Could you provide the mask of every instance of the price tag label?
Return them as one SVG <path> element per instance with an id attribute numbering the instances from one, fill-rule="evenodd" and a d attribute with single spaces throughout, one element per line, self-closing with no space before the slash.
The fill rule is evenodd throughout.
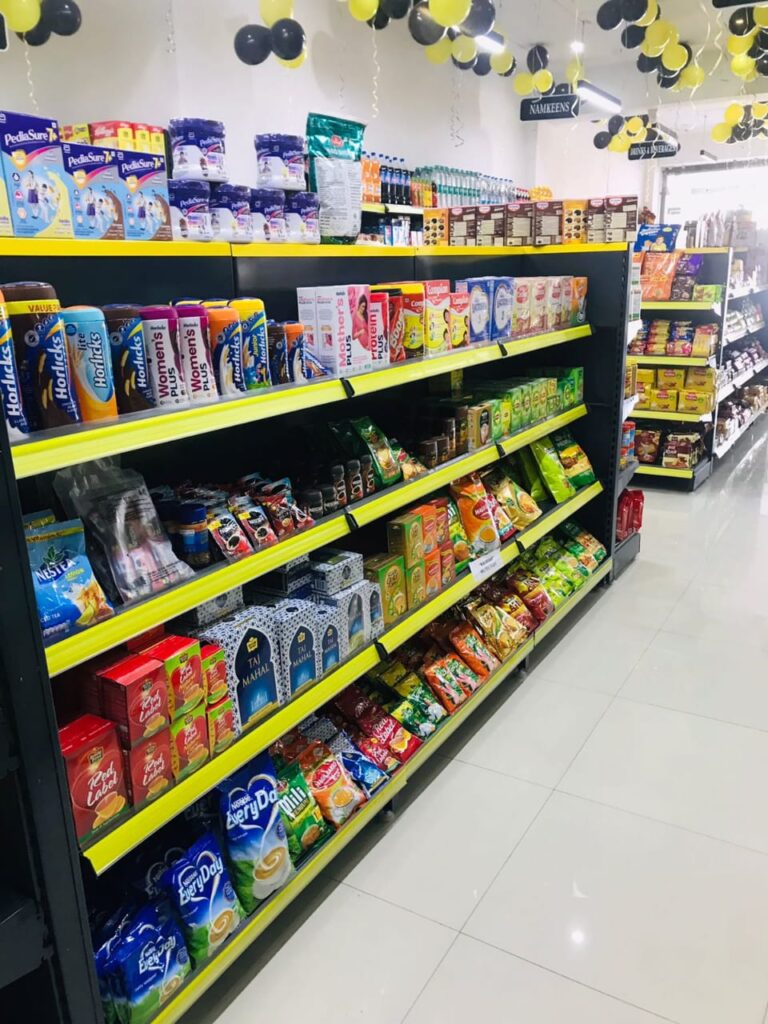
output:
<path id="1" fill-rule="evenodd" d="M 482 582 L 504 567 L 504 562 L 502 556 L 501 551 L 497 549 L 471 561 L 469 565 L 470 571 L 476 582 Z"/>

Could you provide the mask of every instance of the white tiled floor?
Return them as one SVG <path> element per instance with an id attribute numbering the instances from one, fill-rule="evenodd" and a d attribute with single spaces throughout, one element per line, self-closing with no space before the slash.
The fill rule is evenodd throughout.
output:
<path id="1" fill-rule="evenodd" d="M 455 1024 L 484 1019 L 525 1024 L 768 1024 L 768 651 L 768 426 L 734 450 L 712 479 L 695 495 L 648 491 L 641 557 L 614 586 L 592 599 L 576 626 L 543 657 L 517 689 L 495 694 L 425 768 L 393 821 L 373 823 L 188 1016 L 183 1024 L 287 1024 L 310 1017 L 319 1024 Z"/>

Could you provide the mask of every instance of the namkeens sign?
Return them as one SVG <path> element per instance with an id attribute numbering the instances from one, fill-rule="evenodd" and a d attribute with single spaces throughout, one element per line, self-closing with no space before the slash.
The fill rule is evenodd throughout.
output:
<path id="1" fill-rule="evenodd" d="M 555 119 L 568 119 L 576 117 L 579 113 L 580 105 L 580 100 L 578 95 L 571 93 L 566 93 L 534 98 L 529 98 L 522 100 L 520 113 L 521 121 L 535 121 Z"/>

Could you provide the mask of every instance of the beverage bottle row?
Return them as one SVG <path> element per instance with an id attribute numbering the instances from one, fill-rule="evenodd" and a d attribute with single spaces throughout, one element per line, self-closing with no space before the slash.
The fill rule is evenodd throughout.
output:
<path id="1" fill-rule="evenodd" d="M 440 207 L 489 204 L 502 204 L 516 201 L 520 197 L 512 179 L 496 177 L 477 172 L 438 165 L 418 168 L 415 173 L 419 176 L 428 178 L 433 181 L 436 192 L 436 201 L 434 205 Z"/>
<path id="2" fill-rule="evenodd" d="M 424 207 L 436 206 L 434 183 L 406 167 L 404 159 L 376 153 L 364 153 L 362 159 L 362 170 L 363 202 Z"/>

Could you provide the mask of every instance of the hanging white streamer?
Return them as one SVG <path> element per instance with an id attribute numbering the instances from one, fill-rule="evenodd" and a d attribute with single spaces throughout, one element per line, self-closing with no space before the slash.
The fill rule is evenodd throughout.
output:
<path id="1" fill-rule="evenodd" d="M 165 15 L 167 29 L 166 40 L 166 52 L 173 55 L 176 51 L 176 44 L 175 25 L 173 9 L 173 0 L 167 0 Z"/>
<path id="2" fill-rule="evenodd" d="M 39 105 L 36 97 L 35 88 L 32 72 L 32 64 L 29 50 L 29 46 L 25 41 L 24 48 L 24 55 L 26 67 L 26 75 L 28 86 L 30 100 L 35 113 L 39 113 Z"/>
<path id="3" fill-rule="evenodd" d="M 451 128 L 450 133 L 455 148 L 461 148 L 466 143 L 462 134 L 464 126 L 460 110 L 462 87 L 462 77 L 464 72 L 459 69 L 454 69 L 452 88 L 452 95 L 450 115 L 450 120 Z"/>
<path id="4" fill-rule="evenodd" d="M 377 34 L 377 30 L 372 25 L 371 29 L 372 35 L 372 55 L 374 70 L 372 81 L 372 106 L 371 121 L 375 121 L 378 117 L 380 112 L 379 105 L 379 83 L 381 68 L 378 55 Z"/>

